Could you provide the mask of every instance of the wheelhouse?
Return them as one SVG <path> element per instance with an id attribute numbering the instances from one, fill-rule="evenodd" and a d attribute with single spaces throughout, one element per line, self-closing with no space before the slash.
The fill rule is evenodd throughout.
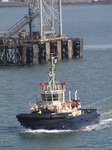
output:
<path id="1" fill-rule="evenodd" d="M 50 91 L 46 91 L 42 93 L 41 94 L 42 101 L 50 102 L 57 101 L 61 102 L 63 99 L 63 92 L 60 90 L 56 91 L 52 91 L 54 92 Z"/>

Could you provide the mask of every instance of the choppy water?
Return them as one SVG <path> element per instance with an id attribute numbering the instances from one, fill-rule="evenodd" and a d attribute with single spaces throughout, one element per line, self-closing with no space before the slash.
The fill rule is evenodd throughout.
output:
<path id="1" fill-rule="evenodd" d="M 97 108 L 101 114 L 100 123 L 98 124 L 87 127 L 84 131 L 60 131 L 54 130 L 50 131 L 42 130 L 34 130 L 34 131 L 21 127 L 17 121 L 15 116 L 19 113 L 28 110 L 28 103 L 35 100 L 37 96 L 40 89 L 39 85 L 41 81 L 45 81 L 48 79 L 47 75 L 49 71 L 49 64 L 43 65 L 32 66 L 24 67 L 0 67 L 0 150 L 44 150 L 75 150 L 111 150 L 112 148 L 112 16 L 111 18 L 112 10 L 112 5 L 95 5 L 73 6 L 69 6 L 63 7 L 63 30 L 65 34 L 74 36 L 75 37 L 84 37 L 84 57 L 81 59 L 75 59 L 75 60 L 59 62 L 56 66 L 56 76 L 59 81 L 66 81 L 67 85 L 66 89 L 73 92 L 78 89 L 83 108 Z M 25 8 L 0 8 L 0 31 L 7 29 L 9 27 L 26 13 L 27 9 Z"/>

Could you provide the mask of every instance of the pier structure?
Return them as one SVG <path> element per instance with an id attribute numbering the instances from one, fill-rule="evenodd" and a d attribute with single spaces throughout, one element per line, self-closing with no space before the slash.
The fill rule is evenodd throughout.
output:
<path id="1" fill-rule="evenodd" d="M 29 4 L 29 9 L 28 14 L 27 14 L 19 21 L 10 28 L 4 33 L 0 34 L 0 65 L 31 65 L 41 63 L 47 63 L 50 59 L 51 53 L 53 53 L 53 55 L 58 57 L 58 60 L 69 59 L 71 59 L 77 57 L 81 58 L 83 55 L 82 50 L 83 52 L 83 39 L 81 38 L 73 38 L 66 36 L 63 35 L 62 28 L 62 15 L 61 0 L 51 0 L 49 4 L 47 4 L 45 0 L 32 0 L 32 4 Z M 37 31 L 33 31 L 33 21 L 37 18 L 38 20 L 38 29 L 35 30 Z M 27 25 L 29 25 L 29 32 L 28 32 L 23 28 Z M 58 27 L 58 31 L 56 33 L 56 23 Z"/>

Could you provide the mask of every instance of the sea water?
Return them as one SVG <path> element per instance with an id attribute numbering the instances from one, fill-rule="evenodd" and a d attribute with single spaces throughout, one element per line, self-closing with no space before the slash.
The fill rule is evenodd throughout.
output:
<path id="1" fill-rule="evenodd" d="M 97 108 L 101 115 L 99 124 L 92 125 L 87 127 L 84 131 L 76 131 L 66 130 L 62 131 L 54 130 L 49 131 L 47 130 L 34 130 L 26 129 L 20 126 L 16 118 L 16 115 L 21 112 L 28 112 L 29 102 L 34 102 L 37 97 L 40 90 L 41 89 L 39 85 L 41 81 L 48 81 L 48 75 L 50 64 L 41 64 L 33 66 L 9 67 L 0 67 L 0 150 L 75 150 L 112 150 L 112 16 L 112 4 L 106 5 L 90 5 L 68 6 L 63 6 L 63 33 L 70 36 L 75 37 L 83 37 L 84 41 L 83 59 L 78 59 L 66 60 L 56 63 L 56 78 L 60 81 L 66 81 L 66 96 L 67 98 L 69 89 L 72 93 L 72 97 L 74 96 L 74 92 L 78 89 L 78 95 L 81 101 L 83 108 Z M 27 8 L 0 8 L 0 32 L 7 30 L 10 27 L 26 14 L 28 10 Z"/>

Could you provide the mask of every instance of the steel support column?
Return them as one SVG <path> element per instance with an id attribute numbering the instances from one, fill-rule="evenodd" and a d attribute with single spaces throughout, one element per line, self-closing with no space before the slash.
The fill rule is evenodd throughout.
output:
<path id="1" fill-rule="evenodd" d="M 62 11 L 61 0 L 58 0 L 59 4 L 59 34 L 61 38 L 62 35 Z"/>
<path id="2" fill-rule="evenodd" d="M 39 15 L 40 23 L 40 37 L 42 40 L 43 36 L 43 18 L 42 11 L 42 7 L 43 3 L 42 5 L 43 0 L 39 0 L 39 2 L 40 8 L 39 6 L 40 10 L 40 15 L 39 13 L 40 17 Z"/>

